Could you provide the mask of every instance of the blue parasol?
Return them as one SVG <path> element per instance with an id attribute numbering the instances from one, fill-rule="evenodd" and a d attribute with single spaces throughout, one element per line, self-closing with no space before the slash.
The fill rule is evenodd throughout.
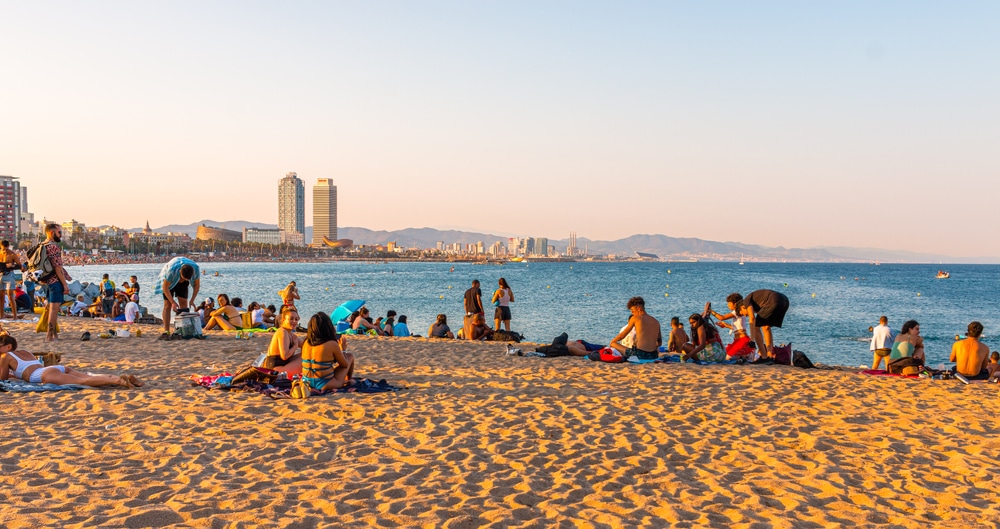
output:
<path id="1" fill-rule="evenodd" d="M 345 320 L 355 311 L 361 308 L 365 304 L 365 300 L 349 300 L 335 309 L 331 315 L 331 320 L 335 323 Z"/>

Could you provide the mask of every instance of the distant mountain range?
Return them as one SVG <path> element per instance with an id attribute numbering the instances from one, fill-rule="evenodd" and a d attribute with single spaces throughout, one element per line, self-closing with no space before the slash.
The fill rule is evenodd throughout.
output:
<path id="1" fill-rule="evenodd" d="M 830 247 L 803 249 L 752 245 L 735 242 L 720 242 L 691 238 L 679 238 L 662 235 L 640 234 L 612 241 L 601 241 L 577 238 L 578 251 L 587 251 L 589 255 L 602 256 L 612 255 L 634 256 L 635 252 L 652 253 L 666 259 L 735 260 L 743 257 L 748 261 L 830 261 L 930 263 L 996 263 L 998 258 L 985 257 L 960 259 L 943 255 L 864 248 Z M 377 231 L 355 227 L 340 227 L 337 237 L 351 239 L 358 245 L 370 245 L 394 242 L 403 247 L 434 248 L 438 242 L 468 244 L 482 242 L 488 246 L 497 241 L 507 241 L 508 237 L 482 233 L 426 228 L 410 228 L 393 231 Z M 194 237 L 198 226 L 204 225 L 240 231 L 245 227 L 276 228 L 277 225 L 239 220 L 229 221 L 205 220 L 185 225 L 175 224 L 153 228 L 157 232 L 181 232 Z M 549 245 L 564 253 L 569 239 L 549 239 Z M 312 241 L 312 227 L 306 227 L 305 240 Z M 141 231 L 140 227 L 129 231 Z"/>

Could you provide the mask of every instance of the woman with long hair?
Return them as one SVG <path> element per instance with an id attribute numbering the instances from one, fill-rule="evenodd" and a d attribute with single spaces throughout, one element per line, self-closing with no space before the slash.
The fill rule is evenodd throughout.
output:
<path id="1" fill-rule="evenodd" d="M 346 336 L 338 337 L 332 321 L 326 313 L 320 312 L 311 317 L 307 329 L 307 335 L 302 345 L 302 380 L 314 390 L 321 391 L 340 388 L 348 384 L 353 373 L 355 362 L 354 355 L 346 351 Z"/>
<path id="2" fill-rule="evenodd" d="M 692 314 L 689 318 L 692 341 L 683 345 L 682 350 L 684 354 L 683 360 L 687 361 L 692 359 L 704 362 L 721 362 L 725 360 L 726 353 L 717 330 L 713 325 L 705 320 L 701 314 Z"/>
<path id="3" fill-rule="evenodd" d="M 505 278 L 500 277 L 498 283 L 498 287 L 492 296 L 492 301 L 496 307 L 495 312 L 495 324 L 494 329 L 498 331 L 502 322 L 506 331 L 510 333 L 510 326 L 511 314 L 509 304 L 514 301 L 514 296 L 510 287 Z"/>
<path id="4" fill-rule="evenodd" d="M 303 341 L 295 334 L 300 318 L 296 309 L 285 306 L 282 310 L 277 320 L 279 327 L 274 333 L 268 348 L 267 355 L 263 367 L 286 373 L 290 376 L 300 373 L 302 366 L 302 356 L 300 350 Z"/>
<path id="5" fill-rule="evenodd" d="M 61 365 L 44 366 L 34 355 L 26 351 L 17 350 L 18 343 L 15 338 L 7 334 L 1 334 L 0 339 L 0 380 L 6 380 L 12 376 L 30 383 L 41 383 L 63 385 L 76 384 L 94 387 L 117 386 L 128 388 L 140 387 L 145 384 L 132 374 L 114 375 L 92 375 Z"/>

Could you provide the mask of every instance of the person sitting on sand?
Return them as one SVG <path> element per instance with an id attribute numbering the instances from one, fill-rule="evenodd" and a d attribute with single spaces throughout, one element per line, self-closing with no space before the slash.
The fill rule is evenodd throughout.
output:
<path id="1" fill-rule="evenodd" d="M 394 336 L 394 330 L 395 320 L 397 313 L 395 310 L 388 310 L 386 316 L 378 326 L 382 330 L 384 335 L 389 336 Z"/>
<path id="2" fill-rule="evenodd" d="M 14 337 L 4 333 L 0 338 L 0 380 L 6 380 L 12 376 L 30 383 L 39 383 L 63 385 L 76 384 L 94 387 L 111 386 L 121 386 L 127 388 L 140 387 L 144 385 L 142 381 L 133 375 L 123 374 L 119 376 L 109 375 L 92 375 L 61 365 L 55 365 L 46 367 L 32 354 L 26 351 L 17 350 L 18 343 Z"/>
<path id="3" fill-rule="evenodd" d="M 990 352 L 988 347 L 979 341 L 983 328 L 982 323 L 973 320 L 968 326 L 965 339 L 956 341 L 953 345 L 949 360 L 956 363 L 953 371 L 962 375 L 969 380 L 987 380 L 991 374 L 987 368 Z"/>
<path id="4" fill-rule="evenodd" d="M 307 329 L 307 335 L 301 347 L 302 380 L 313 389 L 320 391 L 341 388 L 348 383 L 353 373 L 355 362 L 354 355 L 346 351 L 346 336 L 338 337 L 331 318 L 324 311 L 311 316 Z"/>
<path id="5" fill-rule="evenodd" d="M 873 354 L 873 361 L 872 370 L 877 370 L 880 364 L 884 361 L 888 372 L 889 357 L 895 338 L 888 324 L 888 318 L 884 315 L 879 318 L 879 325 L 872 329 L 873 336 L 871 341 L 870 350 Z"/>
<path id="6" fill-rule="evenodd" d="M 447 318 L 445 314 L 438 314 L 435 322 L 429 327 L 428 336 L 434 338 L 445 338 L 454 339 L 455 337 L 453 333 L 447 325 Z"/>
<path id="7" fill-rule="evenodd" d="M 277 371 L 286 372 L 290 376 L 300 373 L 302 366 L 302 358 L 300 350 L 303 341 L 294 333 L 300 320 L 298 312 L 294 308 L 285 306 L 279 318 L 280 325 L 273 335 L 268 348 L 267 355 L 263 366 Z"/>
<path id="8" fill-rule="evenodd" d="M 238 309 L 230 303 L 230 297 L 223 293 L 218 295 L 219 308 L 211 312 L 208 320 L 203 330 L 212 330 L 217 328 L 224 330 L 238 330 L 242 328 L 242 318 Z"/>
<path id="9" fill-rule="evenodd" d="M 393 329 L 393 336 L 398 337 L 407 337 L 412 336 L 408 328 L 406 315 L 400 315 L 398 321 L 394 324 Z"/>
<path id="10" fill-rule="evenodd" d="M 356 334 L 366 334 L 370 330 L 374 330 L 379 336 L 384 334 L 380 328 L 370 321 L 370 310 L 366 307 L 361 307 L 358 312 L 358 317 L 354 318 L 352 325 L 352 329 L 355 330 Z"/>
<path id="11" fill-rule="evenodd" d="M 277 311 L 276 307 L 272 303 L 265 308 L 262 318 L 265 328 L 268 328 L 276 326 Z"/>
<path id="12" fill-rule="evenodd" d="M 268 327 L 263 323 L 263 318 L 265 311 L 258 302 L 255 301 L 250 303 L 247 310 L 251 315 L 252 328 L 265 329 Z"/>
<path id="13" fill-rule="evenodd" d="M 678 317 L 672 317 L 670 322 L 671 328 L 671 332 L 668 339 L 667 350 L 669 352 L 683 353 L 682 346 L 688 342 L 689 338 L 683 326 L 680 322 Z"/>
<path id="14" fill-rule="evenodd" d="M 887 365 L 887 371 L 894 374 L 900 374 L 903 367 L 914 366 L 923 366 L 925 362 L 924 342 L 919 333 L 920 327 L 918 322 L 914 320 L 908 320 L 903 325 L 900 332 L 894 339 Z"/>
<path id="15" fill-rule="evenodd" d="M 484 341 L 489 340 L 492 336 L 494 331 L 485 324 L 485 319 L 483 314 L 475 314 L 473 318 L 472 326 L 470 330 L 470 335 L 466 338 L 470 340 Z"/>
<path id="16" fill-rule="evenodd" d="M 637 296 L 630 299 L 626 304 L 632 315 L 627 325 L 611 342 L 610 346 L 621 353 L 627 358 L 634 356 L 641 360 L 652 360 L 658 358 L 658 348 L 662 343 L 662 338 L 659 322 L 645 311 L 645 303 L 643 298 Z M 634 328 L 636 332 L 635 346 L 626 348 L 621 342 Z"/>
<path id="17" fill-rule="evenodd" d="M 693 314 L 688 318 L 691 329 L 691 337 L 692 341 L 683 345 L 683 361 L 696 360 L 704 362 L 722 362 L 727 356 L 716 328 L 699 314 Z"/>
<path id="18" fill-rule="evenodd" d="M 987 365 L 987 370 L 989 374 L 989 379 L 991 380 L 1000 378 L 1000 352 L 994 350 L 990 355 L 990 361 Z"/>

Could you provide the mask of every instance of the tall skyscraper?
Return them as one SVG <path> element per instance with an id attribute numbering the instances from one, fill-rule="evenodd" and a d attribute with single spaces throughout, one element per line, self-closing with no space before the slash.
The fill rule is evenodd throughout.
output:
<path id="1" fill-rule="evenodd" d="M 18 234 L 20 229 L 21 197 L 20 184 L 17 177 L 7 176 L 0 176 L 0 238 L 7 239 L 13 242 L 17 240 Z"/>
<path id="2" fill-rule="evenodd" d="M 331 240 L 337 240 L 337 189 L 332 179 L 318 179 L 317 183 L 313 188 L 313 245 L 322 246 L 324 236 Z"/>
<path id="3" fill-rule="evenodd" d="M 279 182 L 278 227 L 285 232 L 303 234 L 305 229 L 304 210 L 304 182 L 298 178 L 296 172 L 289 172 Z"/>

